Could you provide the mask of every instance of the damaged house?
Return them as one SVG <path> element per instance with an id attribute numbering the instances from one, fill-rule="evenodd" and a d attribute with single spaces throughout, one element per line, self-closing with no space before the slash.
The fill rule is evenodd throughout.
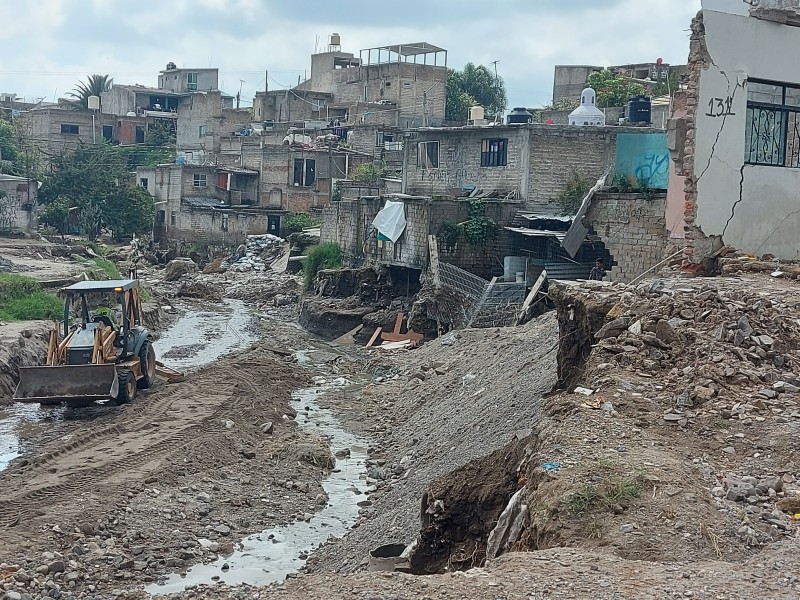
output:
<path id="1" fill-rule="evenodd" d="M 796 259 L 800 254 L 797 236 L 800 225 L 800 77 L 796 63 L 797 49 L 800 45 L 800 1 L 794 0 L 702 0 L 702 10 L 693 22 L 689 62 L 689 89 L 677 106 L 670 130 L 670 150 L 680 173 L 685 179 L 683 193 L 670 194 L 668 214 L 684 216 L 678 226 L 685 229 L 687 260 L 684 266 L 693 271 L 701 271 L 725 244 L 757 256 L 771 255 L 780 259 Z"/>
<path id="2" fill-rule="evenodd" d="M 524 283 L 531 286 L 545 269 L 552 279 L 584 279 L 599 256 L 609 265 L 611 280 L 629 281 L 661 261 L 668 234 L 665 219 L 665 193 L 671 175 L 666 132 L 646 127 L 579 127 L 524 124 L 449 128 L 422 128 L 408 133 L 404 140 L 403 193 L 343 199 L 324 210 L 323 241 L 336 241 L 342 248 L 348 265 L 385 264 L 424 270 L 429 263 L 429 236 L 435 237 L 439 261 L 491 281 L 495 277 L 515 282 L 521 272 Z M 388 200 L 405 204 L 406 230 L 396 241 L 381 239 L 372 222 Z M 457 233 L 465 223 L 481 224 L 487 218 L 497 225 L 494 233 L 474 242 Z M 587 186 L 565 206 L 564 194 L 578 175 Z M 644 182 L 646 190 L 615 186 L 614 180 Z M 592 195 L 587 192 L 598 180 L 603 180 Z"/>

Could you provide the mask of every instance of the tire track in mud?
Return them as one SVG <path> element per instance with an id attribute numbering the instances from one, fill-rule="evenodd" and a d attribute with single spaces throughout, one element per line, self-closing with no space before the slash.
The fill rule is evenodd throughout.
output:
<path id="1" fill-rule="evenodd" d="M 231 408 L 234 385 L 217 386 L 213 394 L 206 394 L 202 380 L 195 383 L 178 386 L 174 391 L 156 396 L 152 402 L 126 406 L 115 418 L 133 417 L 130 421 L 109 426 L 97 431 L 78 433 L 76 438 L 32 462 L 32 468 L 5 474 L 3 479 L 12 481 L 20 486 L 10 495 L 0 498 L 0 523 L 9 528 L 29 518 L 46 514 L 46 510 L 61 499 L 65 501 L 89 493 L 97 493 L 101 486 L 103 495 L 109 497 L 129 491 L 131 484 L 143 479 L 145 474 L 152 471 L 146 467 L 156 459 L 166 459 L 180 449 L 194 442 L 205 433 L 211 434 L 221 426 L 215 421 Z M 149 434 L 161 439 L 129 454 L 121 450 L 126 437 L 130 441 Z M 90 453 L 97 446 L 96 456 L 105 462 L 99 465 L 89 462 L 80 465 L 70 464 L 78 452 Z M 66 477 L 66 481 L 49 485 L 40 480 L 60 471 L 56 467 L 63 460 L 65 464 L 61 475 Z M 106 486 L 102 483 L 125 471 L 126 481 Z M 151 426 L 155 423 L 172 425 L 173 429 L 160 430 Z M 207 407 L 206 414 L 198 415 L 198 405 Z M 144 472 L 138 478 L 130 476 L 140 470 Z M 115 448 L 111 450 L 100 446 L 108 446 L 110 441 Z M 93 426 L 90 421 L 84 427 Z"/>

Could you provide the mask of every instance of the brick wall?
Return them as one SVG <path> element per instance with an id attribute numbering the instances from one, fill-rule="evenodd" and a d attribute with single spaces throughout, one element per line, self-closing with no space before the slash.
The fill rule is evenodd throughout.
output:
<path id="1" fill-rule="evenodd" d="M 460 223 L 468 218 L 469 202 L 421 198 L 405 199 L 407 227 L 403 235 L 396 244 L 386 241 L 379 243 L 371 224 L 384 202 L 381 198 L 362 198 L 357 200 L 344 200 L 334 203 L 324 208 L 321 236 L 321 242 L 335 242 L 341 247 L 347 265 L 355 266 L 370 262 L 403 266 L 420 269 L 424 269 L 428 261 L 428 235 L 437 234 L 444 223 Z M 485 244 L 472 245 L 460 240 L 454 249 L 448 249 L 440 242 L 440 260 L 457 266 L 487 279 L 502 272 L 502 257 L 508 254 L 509 240 L 505 231 L 501 229 L 496 239 Z M 488 202 L 484 214 L 502 226 L 510 223 L 519 205 L 511 203 Z"/>
<path id="2" fill-rule="evenodd" d="M 184 204 L 176 215 L 176 225 L 169 225 L 168 234 L 169 239 L 183 241 L 190 243 L 196 242 L 200 243 L 228 245 L 237 245 L 243 242 L 247 235 L 263 234 L 267 232 L 267 215 L 263 213 L 257 213 L 231 210 L 223 211 L 194 208 Z"/>
<path id="3" fill-rule="evenodd" d="M 547 205 L 554 202 L 576 172 L 594 182 L 610 167 L 614 165 L 616 132 L 606 128 L 588 127 L 584 128 L 553 126 L 537 126 L 532 129 L 530 140 L 530 172 L 526 197 L 528 205 Z"/>
<path id="4" fill-rule="evenodd" d="M 404 176 L 406 193 L 433 196 L 461 196 L 463 186 L 475 186 L 484 190 L 496 190 L 506 192 L 524 192 L 524 173 L 528 164 L 529 132 L 528 128 L 512 127 L 482 128 L 454 128 L 450 130 L 420 131 L 415 141 L 406 143 Z M 481 167 L 481 152 L 483 140 L 502 139 L 507 140 L 507 165 Z M 438 168 L 426 169 L 418 164 L 418 144 L 439 142 Z"/>
<path id="5" fill-rule="evenodd" d="M 664 249 L 669 239 L 665 213 L 666 194 L 657 194 L 651 199 L 646 199 L 637 194 L 625 194 L 597 193 L 584 220 L 596 233 L 612 256 L 615 263 L 607 279 L 612 281 L 629 282 L 656 265 L 663 260 Z"/>

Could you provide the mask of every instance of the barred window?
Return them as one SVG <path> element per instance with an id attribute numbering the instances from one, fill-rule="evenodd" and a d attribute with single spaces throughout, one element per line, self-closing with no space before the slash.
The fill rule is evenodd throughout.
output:
<path id="1" fill-rule="evenodd" d="M 488 167 L 507 166 L 507 151 L 508 139 L 483 139 L 481 149 L 481 167 Z"/>
<path id="2" fill-rule="evenodd" d="M 746 125 L 745 160 L 747 164 L 800 168 L 800 87 L 786 84 L 749 80 L 747 86 L 748 91 Z"/>

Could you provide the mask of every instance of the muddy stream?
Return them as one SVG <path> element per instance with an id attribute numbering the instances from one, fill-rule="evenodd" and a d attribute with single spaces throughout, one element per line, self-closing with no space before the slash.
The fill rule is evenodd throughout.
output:
<path id="1" fill-rule="evenodd" d="M 336 466 L 322 484 L 329 499 L 325 507 L 310 520 L 291 523 L 248 536 L 238 543 L 233 555 L 220 558 L 211 564 L 194 566 L 182 575 L 174 575 L 146 589 L 151 595 L 166 595 L 182 591 L 185 587 L 222 582 L 231 585 L 246 583 L 253 585 L 280 581 L 301 568 L 311 553 L 331 537 L 341 537 L 355 524 L 359 513 L 359 503 L 366 500 L 366 476 L 367 441 L 344 431 L 333 413 L 318 404 L 318 399 L 331 389 L 354 385 L 348 380 L 327 375 L 314 358 L 317 349 L 296 352 L 297 362 L 315 373 L 312 387 L 293 392 L 292 405 L 297 413 L 296 421 L 300 429 L 318 437 L 329 440 L 332 452 L 349 449 L 350 457 L 336 460 Z M 253 316 L 242 301 L 227 299 L 219 311 L 189 309 L 185 311 L 163 332 L 154 344 L 159 360 L 178 370 L 191 370 L 211 363 L 228 353 L 246 348 L 257 339 L 248 326 Z M 85 408 L 43 407 L 36 405 L 13 405 L 0 408 L 0 472 L 12 461 L 31 450 L 36 441 L 56 438 L 68 432 L 71 423 L 90 421 L 118 407 L 99 405 Z M 136 401 L 147 402 L 146 393 Z"/>

